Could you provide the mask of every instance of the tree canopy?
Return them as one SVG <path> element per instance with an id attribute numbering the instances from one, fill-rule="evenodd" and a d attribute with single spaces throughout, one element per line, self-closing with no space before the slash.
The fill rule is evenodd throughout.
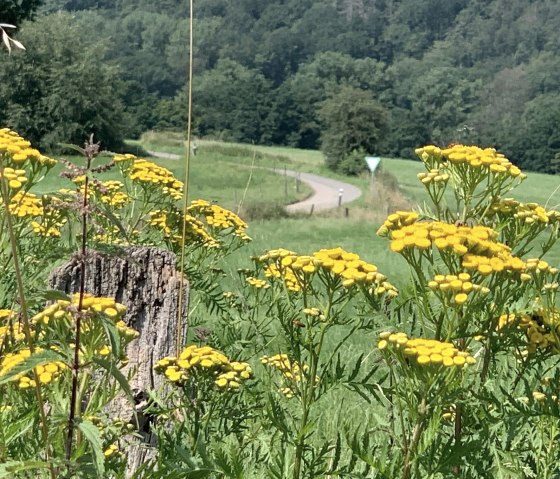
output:
<path id="1" fill-rule="evenodd" d="M 93 132 L 106 148 L 117 148 L 121 146 L 125 131 L 123 124 L 123 108 L 118 94 L 120 78 L 117 67 L 106 64 L 103 60 L 105 46 L 99 42 L 91 43 L 86 26 L 77 24 L 69 14 L 61 13 L 40 18 L 32 24 L 24 24 L 19 36 L 28 49 L 23 52 L 13 52 L 0 69 L 0 123 L 25 133 L 30 140 L 47 148 L 57 148 L 59 143 L 70 143 L 81 144 Z"/>
<path id="2" fill-rule="evenodd" d="M 326 163 L 329 168 L 351 174 L 358 173 L 353 160 L 352 152 L 360 151 L 373 153 L 379 151 L 389 127 L 389 118 L 386 111 L 372 96 L 370 92 L 352 87 L 345 86 L 336 94 L 322 103 L 319 112 L 320 117 L 324 125 L 324 130 L 321 139 L 321 148 L 326 158 Z M 362 156 L 361 164 L 366 168 Z"/>
<path id="3" fill-rule="evenodd" d="M 6 23 L 18 26 L 22 21 L 33 18 L 36 11 L 41 4 L 43 0 L 0 0 L 0 23 Z"/>
<path id="4" fill-rule="evenodd" d="M 551 161 L 558 152 L 557 141 L 551 140 L 546 121 L 555 121 L 556 101 L 547 102 L 560 93 L 560 42 L 556 27 L 560 21 L 560 3 L 555 0 L 243 0 L 208 0 L 194 4 L 195 133 L 251 142 L 272 143 L 318 149 L 322 131 L 319 115 L 322 103 L 346 86 L 366 91 L 390 114 L 391 123 L 378 154 L 412 157 L 412 151 L 422 143 L 446 144 L 460 141 L 497 146 L 515 162 L 524 164 L 525 168 L 552 171 Z M 123 104 L 127 135 L 137 135 L 150 128 L 183 128 L 186 96 L 189 21 L 186 1 L 168 0 L 155 3 L 147 0 L 45 0 L 37 14 L 52 15 L 60 10 L 71 11 L 74 24 L 87 24 L 93 33 L 82 40 L 85 47 L 106 39 L 100 61 L 117 69 L 119 88 L 113 89 Z M 26 15 L 19 14 L 18 21 L 33 14 L 37 1 L 29 0 Z M 24 6 L 25 1 L 6 4 Z M 540 140 L 534 145 L 528 135 Z M 530 153 L 524 150 L 531 143 Z"/>

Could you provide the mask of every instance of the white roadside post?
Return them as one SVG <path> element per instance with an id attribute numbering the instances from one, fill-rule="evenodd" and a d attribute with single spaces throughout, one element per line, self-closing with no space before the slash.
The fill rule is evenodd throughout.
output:
<path id="1" fill-rule="evenodd" d="M 341 188 L 339 189 L 338 202 L 338 206 L 340 207 L 342 203 L 342 199 L 343 193 L 344 192 L 343 188 Z"/>

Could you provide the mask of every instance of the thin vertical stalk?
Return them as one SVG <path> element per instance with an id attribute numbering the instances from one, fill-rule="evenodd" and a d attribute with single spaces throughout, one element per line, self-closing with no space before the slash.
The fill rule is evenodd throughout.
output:
<path id="1" fill-rule="evenodd" d="M 243 195 L 241 200 L 238 204 L 237 211 L 238 216 L 244 203 L 252 180 L 253 174 L 256 158 L 256 148 L 253 153 L 253 157 L 249 176 L 246 186 L 244 190 Z"/>
<path id="2" fill-rule="evenodd" d="M 402 479 L 411 479 L 412 463 L 421 437 L 425 427 L 425 416 L 427 404 L 426 402 L 426 398 L 423 398 L 419 408 L 420 417 L 414 428 L 409 447 L 407 447 L 405 455 Z"/>
<path id="3" fill-rule="evenodd" d="M 86 160 L 86 166 L 84 188 L 82 207 L 82 232 L 80 256 L 80 284 L 79 289 L 78 312 L 76 316 L 76 332 L 74 350 L 74 355 L 72 369 L 72 383 L 70 403 L 67 428 L 67 435 L 65 449 L 66 460 L 70 461 L 72 450 L 73 437 L 77 405 L 79 371 L 80 367 L 79 360 L 79 356 L 81 341 L 81 327 L 83 302 L 85 291 L 86 266 L 87 244 L 87 235 L 88 217 L 87 210 L 88 206 L 89 178 L 88 174 L 90 170 L 92 161 L 99 151 L 99 145 L 93 143 L 93 134 L 87 143 L 84 152 Z"/>
<path id="4" fill-rule="evenodd" d="M 3 157 L 0 154 L 0 189 L 5 211 L 5 216 L 11 248 L 19 302 L 20 302 L 22 322 L 27 345 L 32 355 L 35 351 L 34 343 L 31 333 L 31 329 L 24 289 L 22 273 L 20 265 L 16 238 L 9 205 L 9 197 L 5 181 Z M 51 454 L 45 406 L 42 396 L 41 384 L 35 368 L 33 372 L 35 384 L 34 391 L 39 410 L 41 426 L 41 434 L 45 449 L 45 457 L 48 462 Z M 52 479 L 56 478 L 54 468 L 51 464 L 49 467 L 50 473 Z"/>
<path id="5" fill-rule="evenodd" d="M 187 128 L 187 146 L 185 166 L 184 187 L 184 193 L 182 213 L 182 231 L 181 242 L 180 265 L 180 277 L 177 320 L 176 343 L 176 354 L 179 355 L 183 341 L 183 337 L 187 338 L 189 326 L 188 318 L 183 330 L 183 313 L 184 303 L 183 299 L 185 287 L 184 273 L 186 233 L 186 222 L 185 218 L 187 213 L 189 188 L 190 166 L 192 127 L 192 90 L 193 68 L 193 12 L 194 14 L 193 0 L 189 0 L 190 19 L 189 24 L 189 67 L 188 90 L 188 105 Z"/>
<path id="6" fill-rule="evenodd" d="M 457 404 L 455 409 L 454 428 L 454 433 L 455 447 L 458 448 L 460 447 L 462 436 L 462 413 L 463 413 L 461 404 Z M 459 476 L 461 470 L 460 465 L 457 464 L 452 467 L 453 474 Z"/>
<path id="7" fill-rule="evenodd" d="M 293 479 L 301 479 L 301 469 L 303 458 L 303 454 L 305 446 L 305 434 L 302 434 L 307 425 L 311 408 L 315 402 L 316 382 L 317 373 L 321 354 L 328 325 L 331 319 L 331 310 L 333 302 L 332 291 L 329 291 L 329 301 L 328 306 L 325 312 L 325 324 L 322 325 L 316 350 L 313 350 L 313 339 L 311 339 L 310 356 L 311 354 L 311 366 L 309 376 L 304 387 L 302 395 L 302 414 L 300 426 L 299 437 L 296 443 L 293 475 Z M 307 308 L 307 296 L 304 289 L 304 304 Z"/>
<path id="8" fill-rule="evenodd" d="M 483 366 L 481 372 L 481 377 L 480 382 L 481 388 L 486 381 L 488 375 L 491 358 L 492 342 L 492 334 L 490 333 L 486 341 L 484 356 L 483 361 Z"/>

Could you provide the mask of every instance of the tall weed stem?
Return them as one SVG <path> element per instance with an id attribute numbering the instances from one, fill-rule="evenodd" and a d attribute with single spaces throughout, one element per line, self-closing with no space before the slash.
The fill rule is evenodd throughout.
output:
<path id="1" fill-rule="evenodd" d="M 411 439 L 405 453 L 403 472 L 403 479 L 410 479 L 411 476 L 412 464 L 418 445 L 425 427 L 425 417 L 427 404 L 425 398 L 423 398 L 419 408 L 420 415 L 418 421 L 414 427 Z"/>
<path id="2" fill-rule="evenodd" d="M 293 479 L 301 479 L 301 468 L 305 446 L 306 433 L 304 433 L 306 429 L 312 405 L 315 401 L 316 381 L 319 362 L 326 332 L 329 326 L 331 310 L 333 301 L 332 292 L 329 296 L 329 302 L 325 314 L 325 322 L 322 324 L 319 339 L 315 351 L 313 348 L 314 340 L 310 337 L 311 364 L 310 371 L 302 395 L 302 414 L 300 426 L 296 443 L 293 475 Z M 307 298 L 304 293 L 304 305 L 307 306 Z"/>
<path id="3" fill-rule="evenodd" d="M 10 210 L 9 208 L 10 202 L 5 180 L 3 158 L 0 154 L 0 188 L 6 216 L 5 217 L 12 253 L 12 257 L 19 301 L 21 309 L 21 316 L 26 342 L 31 354 L 35 353 L 35 348 L 32 336 L 24 289 L 22 273 L 20 265 L 16 237 Z M 51 454 L 47 419 L 46 415 L 45 406 L 42 395 L 41 384 L 37 371 L 33 369 L 34 380 L 35 384 L 34 391 L 40 413 L 41 431 L 42 439 L 45 446 L 45 459 L 49 461 Z M 51 464 L 49 467 L 50 473 L 52 479 L 56 478 L 54 468 Z"/>
<path id="4" fill-rule="evenodd" d="M 185 262 L 186 230 L 187 232 L 186 218 L 188 203 L 190 168 L 191 147 L 192 125 L 192 91 L 193 69 L 193 23 L 194 7 L 193 0 L 190 0 L 189 5 L 190 18 L 189 23 L 189 61 L 188 96 L 187 135 L 187 148 L 186 155 L 183 199 L 181 244 L 180 263 L 180 277 L 177 319 L 176 344 L 176 354 L 179 355 L 181 350 L 182 344 L 188 335 L 189 324 L 187 320 L 183 326 L 183 319 L 185 280 L 184 276 Z"/>
<path id="5" fill-rule="evenodd" d="M 87 249 L 88 205 L 89 172 L 91 167 L 92 162 L 99 152 L 99 144 L 93 143 L 93 134 L 87 143 L 83 151 L 86 159 L 86 166 L 82 210 L 82 232 L 80 258 L 80 284 L 79 289 L 78 312 L 76 316 L 76 330 L 72 371 L 72 382 L 70 403 L 68 419 L 66 444 L 65 451 L 67 461 L 70 461 L 72 453 L 73 434 L 75 425 L 76 409 L 77 404 L 79 371 L 80 367 L 79 360 L 81 333 L 81 325 L 84 294 L 85 294 L 86 262 Z"/>

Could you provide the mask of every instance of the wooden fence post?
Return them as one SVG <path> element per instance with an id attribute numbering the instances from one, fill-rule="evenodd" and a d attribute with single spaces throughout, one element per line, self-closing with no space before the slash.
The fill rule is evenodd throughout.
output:
<path id="1" fill-rule="evenodd" d="M 163 357 L 176 354 L 177 315 L 180 279 L 180 274 L 177 270 L 175 255 L 167 250 L 154 247 L 139 246 L 124 248 L 115 254 L 104 254 L 89 250 L 86 265 L 85 291 L 93 295 L 111 297 L 126 306 L 127 310 L 124 321 L 140 333 L 139 337 L 128 345 L 127 352 L 129 362 L 123 371 L 125 375 L 130 371 L 135 371 L 129 384 L 138 403 L 144 402 L 147 397 L 147 391 L 160 388 L 163 384 L 162 376 L 155 375 L 153 369 L 156 362 Z M 123 398 L 118 398 L 115 407 L 111 406 L 111 410 L 118 411 L 118 416 L 134 423 L 135 409 L 140 419 L 135 425 L 144 440 L 127 448 L 125 452 L 127 456 L 127 478 L 143 463 L 155 457 L 154 439 L 150 431 L 150 423 L 142 417 L 140 404 L 135 405 Z M 54 270 L 49 279 L 50 287 L 69 293 L 78 292 L 81 272 L 80 261 L 73 260 Z M 185 293 L 183 324 L 186 324 L 186 313 L 188 306 L 189 290 L 187 286 Z"/>

